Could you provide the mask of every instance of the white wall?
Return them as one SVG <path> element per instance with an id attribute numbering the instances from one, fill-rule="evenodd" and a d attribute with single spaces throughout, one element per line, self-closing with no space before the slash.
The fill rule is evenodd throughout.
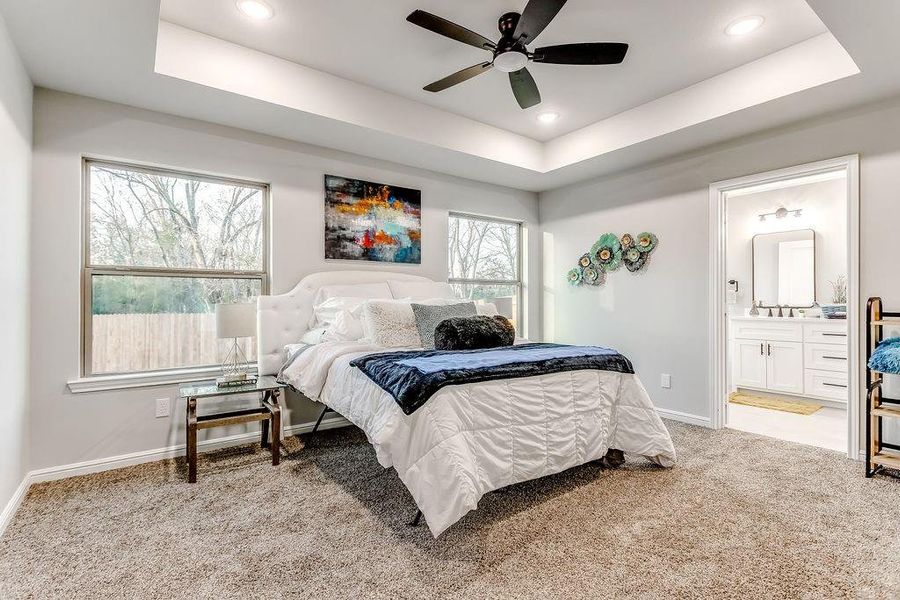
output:
<path id="1" fill-rule="evenodd" d="M 33 322 L 32 355 L 35 367 L 31 380 L 33 403 L 32 434 L 32 470 L 165 447 L 183 442 L 183 405 L 175 404 L 170 419 L 154 419 L 154 398 L 177 396 L 175 387 L 71 395 L 66 389 L 66 381 L 77 377 L 79 362 L 79 300 L 81 209 L 81 155 L 150 163 L 270 182 L 273 205 L 272 293 L 286 292 L 305 274 L 320 270 L 382 268 L 400 269 L 438 279 L 447 279 L 447 214 L 450 209 L 524 220 L 530 240 L 539 240 L 537 194 L 487 185 L 247 132 L 45 90 L 36 90 L 35 99 L 33 238 L 32 250 Z M 422 189 L 423 263 L 419 266 L 391 266 L 324 260 L 323 174 L 329 173 Z M 526 299 L 530 336 L 540 336 L 538 242 L 529 244 Z M 299 398 L 291 398 L 289 423 L 308 422 L 313 412 Z M 244 430 L 212 430 L 212 438 Z"/>
<path id="2" fill-rule="evenodd" d="M 752 262 L 751 243 L 754 235 L 799 229 L 813 229 L 816 236 L 816 297 L 819 304 L 832 302 L 832 291 L 830 283 L 840 275 L 847 276 L 847 213 L 846 178 L 840 178 L 728 198 L 727 206 L 727 230 L 726 273 L 728 278 L 739 281 L 740 291 L 737 303 L 728 307 L 730 314 L 741 315 L 752 305 Z M 790 215 L 782 219 L 769 218 L 765 221 L 758 220 L 760 214 L 773 212 L 782 206 L 790 210 L 803 209 L 799 217 Z"/>
<path id="3" fill-rule="evenodd" d="M 32 132 L 32 85 L 8 35 L 5 24 L 0 16 L 0 181 L 3 187 L 2 199 L 3 217 L 0 221 L 0 283 L 3 292 L 0 296 L 0 372 L 3 390 L 0 406 L 0 513 L 7 504 L 22 481 L 28 467 L 28 343 L 29 197 Z"/>
<path id="4" fill-rule="evenodd" d="M 817 121 L 762 134 L 662 164 L 541 194 L 541 225 L 545 239 L 553 238 L 553 252 L 543 258 L 550 275 L 544 278 L 545 329 L 559 341 L 609 344 L 631 356 L 654 401 L 661 407 L 709 417 L 708 280 L 708 186 L 712 182 L 848 154 L 860 153 L 861 203 L 861 296 L 882 295 L 888 310 L 900 310 L 900 285 L 895 258 L 900 248 L 896 231 L 900 218 L 900 104 L 896 101 Z M 637 277 L 625 272 L 615 273 L 604 288 L 567 288 L 563 274 L 601 232 L 637 231 L 645 228 L 658 234 L 661 243 L 646 273 Z M 672 373 L 672 390 L 660 390 L 659 379 L 662 372 Z"/>

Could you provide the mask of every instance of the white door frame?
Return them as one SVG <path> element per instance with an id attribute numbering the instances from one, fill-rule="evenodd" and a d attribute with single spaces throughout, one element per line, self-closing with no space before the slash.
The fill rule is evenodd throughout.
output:
<path id="1" fill-rule="evenodd" d="M 859 461 L 859 431 L 861 399 L 859 378 L 862 358 L 860 354 L 859 335 L 860 330 L 859 237 L 860 219 L 859 212 L 859 155 L 849 155 L 836 158 L 713 183 L 709 187 L 709 271 L 710 321 L 709 331 L 711 354 L 710 401 L 711 427 L 718 429 L 725 426 L 727 386 L 726 257 L 726 199 L 729 192 L 746 187 L 767 184 L 775 184 L 800 177 L 844 170 L 847 176 L 848 304 L 848 356 L 853 357 L 848 362 L 848 457 Z"/>

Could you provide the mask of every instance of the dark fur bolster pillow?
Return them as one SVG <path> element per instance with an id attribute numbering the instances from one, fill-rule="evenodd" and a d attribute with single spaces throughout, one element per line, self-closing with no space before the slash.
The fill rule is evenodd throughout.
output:
<path id="1" fill-rule="evenodd" d="M 515 329 L 511 322 L 504 316 L 491 316 L 454 317 L 441 321 L 435 329 L 434 343 L 437 350 L 463 350 L 492 348 L 513 345 L 515 337 Z"/>

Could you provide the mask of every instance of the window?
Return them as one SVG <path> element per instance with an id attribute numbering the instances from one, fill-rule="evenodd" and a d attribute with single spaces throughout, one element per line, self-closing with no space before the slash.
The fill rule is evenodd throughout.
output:
<path id="1" fill-rule="evenodd" d="M 522 223 L 483 217 L 451 213 L 449 219 L 449 281 L 461 297 L 495 303 L 501 313 L 512 320 L 520 331 L 522 303 L 522 254 Z"/>
<path id="2" fill-rule="evenodd" d="M 86 159 L 84 166 L 85 194 L 85 237 L 83 283 L 83 342 L 82 375 L 89 376 L 219 365 L 228 349 L 224 340 L 216 340 L 214 309 L 216 303 L 250 301 L 267 290 L 267 230 L 268 188 L 264 185 Z M 250 361 L 256 357 L 255 339 L 241 340 Z"/>

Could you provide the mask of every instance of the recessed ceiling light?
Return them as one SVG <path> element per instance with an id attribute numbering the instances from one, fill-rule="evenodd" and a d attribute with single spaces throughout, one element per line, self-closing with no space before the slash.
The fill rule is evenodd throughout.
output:
<path id="1" fill-rule="evenodd" d="M 754 31 L 761 27 L 765 19 L 761 16 L 755 16 L 743 17 L 734 21 L 725 28 L 725 33 L 732 36 L 738 36 L 745 35 Z"/>
<path id="2" fill-rule="evenodd" d="M 246 16 L 254 20 L 266 20 L 272 17 L 274 13 L 273 9 L 267 4 L 259 0 L 237 0 L 237 8 Z"/>
<path id="3" fill-rule="evenodd" d="M 538 121 L 545 124 L 549 124 L 555 122 L 559 118 L 559 114 L 555 112 L 542 112 L 537 117 Z"/>

